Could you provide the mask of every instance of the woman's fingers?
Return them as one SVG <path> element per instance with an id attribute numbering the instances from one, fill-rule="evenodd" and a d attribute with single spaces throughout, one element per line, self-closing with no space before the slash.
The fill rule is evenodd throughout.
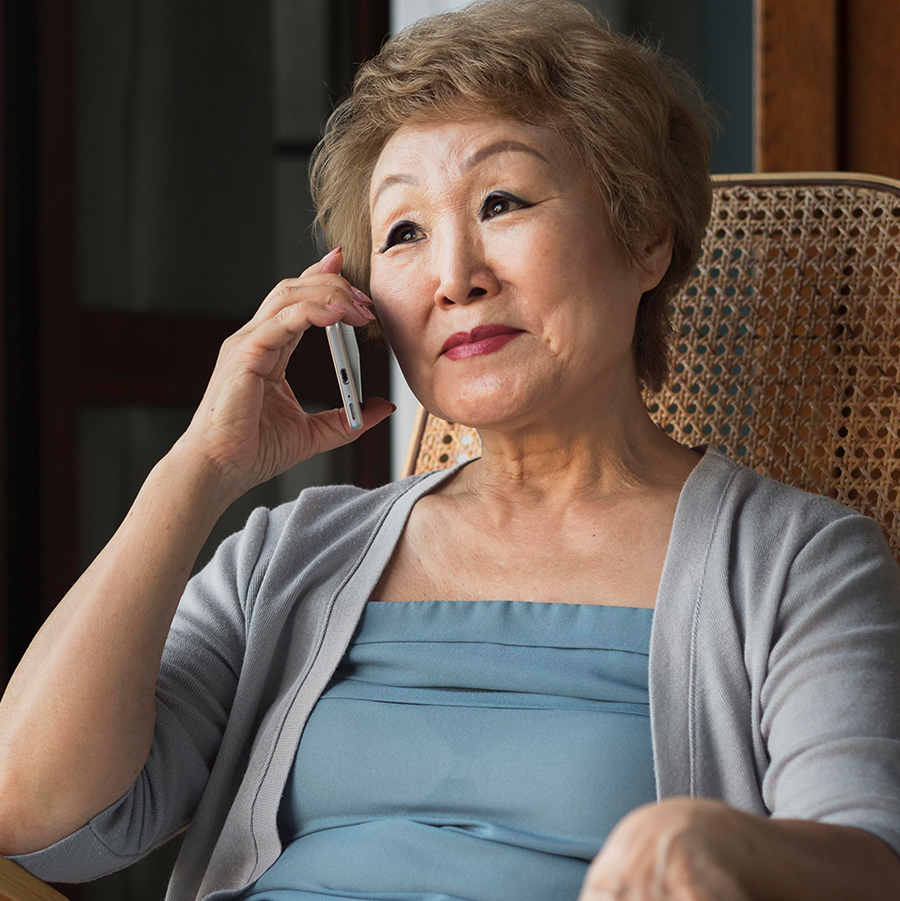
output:
<path id="1" fill-rule="evenodd" d="M 245 327 L 251 329 L 270 319 L 286 306 L 308 298 L 323 303 L 343 304 L 349 311 L 358 309 L 355 305 L 355 299 L 349 288 L 348 283 L 339 276 L 326 275 L 314 282 L 304 279 L 288 279 L 280 283 L 266 299 Z"/>
<path id="2" fill-rule="evenodd" d="M 342 247 L 339 246 L 323 256 L 320 260 L 308 267 L 301 275 L 304 276 L 314 273 L 330 273 L 339 274 L 342 268 L 343 260 Z"/>
<path id="3" fill-rule="evenodd" d="M 261 360 L 267 357 L 269 353 L 279 351 L 293 340 L 299 338 L 312 325 L 323 327 L 342 321 L 354 326 L 361 326 L 370 321 L 351 305 L 345 301 L 341 303 L 335 302 L 329 306 L 324 303 L 310 300 L 302 300 L 294 302 L 287 301 L 283 307 L 249 333 L 249 340 L 253 349 L 262 352 Z M 267 376 L 270 374 L 261 370 L 258 374 Z M 295 289 L 299 292 L 303 289 Z"/>
<path id="4" fill-rule="evenodd" d="M 269 320 L 282 313 L 288 307 L 306 302 L 311 307 L 317 304 L 323 307 L 339 307 L 347 312 L 344 321 L 353 326 L 360 327 L 371 321 L 374 317 L 367 305 L 357 302 L 345 287 L 341 286 L 334 287 L 317 285 L 301 284 L 288 287 L 270 306 L 264 321 Z"/>
<path id="5" fill-rule="evenodd" d="M 252 327 L 270 318 L 277 313 L 285 306 L 305 298 L 295 295 L 295 291 L 300 288 L 307 289 L 310 297 L 318 292 L 323 303 L 341 303 L 349 300 L 348 310 L 365 310 L 371 306 L 371 300 L 338 274 L 342 265 L 342 255 L 338 253 L 333 256 L 326 256 L 316 264 L 306 269 L 300 277 L 284 279 L 276 285 L 263 301 L 248 326 Z M 349 324 L 360 325 L 372 320 L 363 313 L 361 323 L 348 320 Z"/>

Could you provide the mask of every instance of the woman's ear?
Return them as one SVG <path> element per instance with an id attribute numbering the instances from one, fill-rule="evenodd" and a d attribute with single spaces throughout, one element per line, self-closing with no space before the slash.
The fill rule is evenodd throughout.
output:
<path id="1" fill-rule="evenodd" d="M 671 227 L 666 227 L 662 233 L 644 247 L 644 257 L 640 277 L 642 294 L 651 290 L 659 284 L 666 272 L 671 262 L 673 243 L 673 231 Z"/>

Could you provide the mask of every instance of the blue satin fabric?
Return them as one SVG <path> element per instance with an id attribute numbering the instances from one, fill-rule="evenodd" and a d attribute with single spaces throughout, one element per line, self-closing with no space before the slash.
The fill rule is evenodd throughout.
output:
<path id="1" fill-rule="evenodd" d="M 389 901 L 576 901 L 588 866 L 617 822 L 636 806 L 656 800 L 650 731 L 647 673 L 653 609 L 507 601 L 368 602 L 349 648 L 306 723 L 277 817 L 284 851 L 274 865 L 240 896 L 243 901 L 320 901 L 325 898 Z"/>

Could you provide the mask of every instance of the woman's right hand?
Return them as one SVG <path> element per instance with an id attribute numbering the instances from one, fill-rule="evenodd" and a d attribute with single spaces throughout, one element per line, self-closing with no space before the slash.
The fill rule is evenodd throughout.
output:
<path id="1" fill-rule="evenodd" d="M 368 398 L 361 408 L 363 428 L 355 431 L 349 427 L 343 407 L 310 415 L 303 410 L 285 378 L 286 367 L 304 332 L 312 325 L 323 327 L 342 321 L 358 328 L 375 318 L 360 311 L 369 305 L 355 300 L 348 281 L 339 275 L 343 260 L 339 247 L 303 272 L 302 276 L 283 280 L 269 293 L 250 322 L 223 342 L 209 385 L 190 424 L 175 446 L 213 465 L 232 499 L 317 454 L 351 442 L 394 412 L 392 403 L 380 397 Z"/>

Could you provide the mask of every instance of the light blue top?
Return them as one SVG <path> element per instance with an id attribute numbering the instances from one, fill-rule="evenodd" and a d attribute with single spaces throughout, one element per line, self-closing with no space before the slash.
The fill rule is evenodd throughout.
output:
<path id="1" fill-rule="evenodd" d="M 245 901 L 314 901 L 342 899 L 537 901 L 578 896 L 587 868 L 618 821 L 637 806 L 656 800 L 650 729 L 647 672 L 653 609 L 512 601 L 425 601 L 368 603 L 348 649 L 306 722 L 277 816 L 283 850 L 278 860 L 240 897 Z"/>

